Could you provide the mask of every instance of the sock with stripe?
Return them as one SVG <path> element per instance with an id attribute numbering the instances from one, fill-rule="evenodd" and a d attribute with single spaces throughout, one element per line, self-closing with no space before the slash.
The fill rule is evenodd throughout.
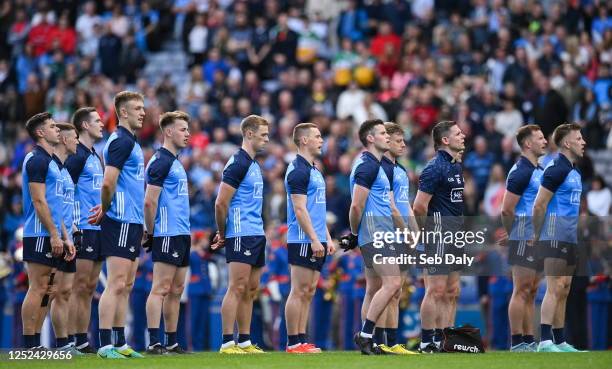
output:
<path id="1" fill-rule="evenodd" d="M 422 329 L 421 334 L 421 342 L 420 347 L 422 348 L 426 347 L 429 344 L 434 342 L 434 338 L 435 330 L 433 329 Z"/>
<path id="2" fill-rule="evenodd" d="M 167 332 L 165 333 L 166 343 L 166 347 L 168 347 L 173 348 L 177 343 L 177 332 Z"/>
<path id="3" fill-rule="evenodd" d="M 385 328 L 375 327 L 373 335 L 373 340 L 376 345 L 380 345 L 385 344 L 385 337 L 384 332 L 385 334 Z"/>
<path id="4" fill-rule="evenodd" d="M 369 320 L 367 318 L 363 324 L 362 330 L 360 334 L 363 337 L 368 338 L 372 338 L 373 333 L 375 326 L 375 322 Z"/>
<path id="5" fill-rule="evenodd" d="M 99 333 L 100 347 L 112 346 L 112 341 L 111 337 L 112 333 L 111 329 L 99 329 Z"/>
<path id="6" fill-rule="evenodd" d="M 156 345 L 161 345 L 161 343 L 159 339 L 159 328 L 148 328 L 149 340 L 149 347 L 152 347 Z"/>
<path id="7" fill-rule="evenodd" d="M 127 344 L 126 343 L 124 329 L 124 327 L 113 327 L 112 330 L 115 337 L 114 347 L 118 348 L 122 347 Z"/>
<path id="8" fill-rule="evenodd" d="M 553 337 L 552 336 L 552 326 L 549 324 L 541 324 L 540 327 L 541 331 L 541 335 L 540 342 L 548 341 L 552 341 Z"/>
<path id="9" fill-rule="evenodd" d="M 553 333 L 553 339 L 555 344 L 561 344 L 565 342 L 566 342 L 566 340 L 564 334 L 564 327 L 560 327 L 562 328 L 554 328 L 552 329 Z"/>

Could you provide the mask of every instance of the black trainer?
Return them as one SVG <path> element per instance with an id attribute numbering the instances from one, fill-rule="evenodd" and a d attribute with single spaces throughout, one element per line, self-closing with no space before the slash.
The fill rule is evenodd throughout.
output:
<path id="1" fill-rule="evenodd" d="M 360 350 L 363 355 L 378 355 L 377 350 L 375 350 L 373 346 L 373 342 L 372 338 L 361 337 L 360 332 L 359 332 L 355 334 L 354 339 L 355 344 L 359 347 Z"/>
<path id="2" fill-rule="evenodd" d="M 167 354 L 167 350 L 160 344 L 158 343 L 151 347 L 149 346 L 146 351 L 146 354 L 153 355 L 165 355 Z"/>
<path id="3" fill-rule="evenodd" d="M 440 353 L 440 350 L 436 344 L 432 342 L 433 343 L 430 343 L 426 346 L 422 348 L 420 346 L 417 352 L 427 354 Z"/>
<path id="4" fill-rule="evenodd" d="M 77 350 L 83 354 L 95 354 L 98 352 L 89 344 L 84 347 L 79 349 L 78 347 Z"/>
<path id="5" fill-rule="evenodd" d="M 181 355 L 186 354 L 190 354 L 192 353 L 185 350 L 177 344 L 172 348 L 171 349 L 167 347 L 166 348 L 166 352 L 169 354 L 177 354 Z"/>

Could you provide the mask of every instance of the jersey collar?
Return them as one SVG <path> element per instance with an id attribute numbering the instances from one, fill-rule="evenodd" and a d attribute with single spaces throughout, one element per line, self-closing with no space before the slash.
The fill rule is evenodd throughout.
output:
<path id="1" fill-rule="evenodd" d="M 297 160 L 300 161 L 306 165 L 310 168 L 311 168 L 315 167 L 314 163 L 311 163 L 307 161 L 304 157 L 299 154 L 297 154 L 296 157 Z"/>
<path id="2" fill-rule="evenodd" d="M 380 161 L 370 152 L 366 150 L 366 151 L 362 152 L 365 154 L 362 154 L 370 158 L 376 162 L 379 163 L 381 163 L 381 161 Z"/>
<path id="3" fill-rule="evenodd" d="M 560 152 L 559 151 L 558 157 L 560 161 L 564 162 L 564 164 L 572 168 L 575 168 L 575 165 L 571 163 L 567 157 L 563 154 Z"/>
<path id="4" fill-rule="evenodd" d="M 523 155 L 521 155 L 519 160 L 523 161 L 529 168 L 539 169 L 543 169 L 539 164 L 539 162 L 535 167 L 533 164 L 528 158 Z"/>
<path id="5" fill-rule="evenodd" d="M 136 135 L 132 133 L 126 128 L 122 126 L 118 126 L 117 130 L 123 130 L 125 134 L 129 135 L 131 137 L 135 140 L 137 139 Z"/>
<path id="6" fill-rule="evenodd" d="M 167 149 L 163 147 L 160 147 L 159 150 L 159 152 L 163 154 L 171 157 L 175 159 L 179 158 L 178 157 L 178 155 L 175 155 Z"/>
<path id="7" fill-rule="evenodd" d="M 442 157 L 444 159 L 449 162 L 452 162 L 454 158 L 447 152 L 444 150 L 438 150 L 438 156 Z"/>
<path id="8" fill-rule="evenodd" d="M 37 144 L 34 146 L 34 150 L 36 150 L 49 157 L 53 159 L 53 156 L 46 151 L 43 147 Z"/>
<path id="9" fill-rule="evenodd" d="M 252 162 L 255 161 L 253 157 L 252 159 L 248 152 L 241 147 L 240 146 L 239 152 L 241 152 L 248 160 Z"/>

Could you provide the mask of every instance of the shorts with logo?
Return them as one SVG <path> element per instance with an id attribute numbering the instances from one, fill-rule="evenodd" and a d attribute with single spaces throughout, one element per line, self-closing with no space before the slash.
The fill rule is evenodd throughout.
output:
<path id="1" fill-rule="evenodd" d="M 287 243 L 288 255 L 288 261 L 290 265 L 294 265 L 303 267 L 320 272 L 326 260 L 328 254 L 327 243 L 323 242 L 322 244 L 325 249 L 325 253 L 323 257 L 314 257 L 312 252 L 311 243 Z"/>
<path id="2" fill-rule="evenodd" d="M 233 262 L 237 262 L 251 265 L 254 267 L 263 267 L 265 264 L 265 258 L 266 238 L 263 236 L 244 236 L 228 238 L 225 239 L 226 261 L 228 263 Z"/>
<path id="3" fill-rule="evenodd" d="M 446 264 L 446 254 L 451 254 L 456 257 L 460 257 L 465 254 L 464 247 L 460 248 L 448 243 L 439 243 L 435 244 L 425 244 L 423 249 L 422 247 L 415 253 L 416 257 L 417 265 L 427 271 L 427 275 L 447 275 L 453 272 L 461 272 L 466 266 L 462 264 Z M 421 257 L 422 254 L 429 258 L 439 255 L 442 259 L 441 263 L 432 264 L 432 263 L 423 264 Z"/>
<path id="4" fill-rule="evenodd" d="M 78 249 L 76 259 L 85 259 L 95 261 L 103 261 L 104 259 L 101 254 L 101 230 L 94 230 L 86 229 L 82 231 L 82 244 Z"/>
<path id="5" fill-rule="evenodd" d="M 526 240 L 508 240 L 508 260 L 510 265 L 515 266 L 519 266 L 534 270 L 535 271 L 541 271 L 543 267 L 543 260 L 538 254 L 537 247 L 528 245 Z"/>
<path id="6" fill-rule="evenodd" d="M 50 240 L 50 236 L 42 236 L 38 237 L 23 237 L 23 261 L 26 262 L 44 265 L 51 267 L 57 267 L 59 259 L 52 256 Z"/>
<path id="7" fill-rule="evenodd" d="M 106 257 L 112 256 L 124 258 L 134 261 L 140 254 L 141 243 L 143 234 L 143 225 L 134 223 L 122 223 L 105 216 L 101 223 L 101 234 L 100 241 L 102 245 L 101 250 L 101 256 Z"/>
<path id="8" fill-rule="evenodd" d="M 544 259 L 549 258 L 553 258 L 565 260 L 569 266 L 576 265 L 577 258 L 576 249 L 577 245 L 572 243 L 554 240 L 540 240 L 537 246 L 540 258 Z"/>
<path id="9" fill-rule="evenodd" d="M 189 267 L 191 240 L 191 235 L 176 235 L 178 236 L 155 237 L 153 238 L 152 257 L 153 262 L 160 262 L 180 267 Z"/>

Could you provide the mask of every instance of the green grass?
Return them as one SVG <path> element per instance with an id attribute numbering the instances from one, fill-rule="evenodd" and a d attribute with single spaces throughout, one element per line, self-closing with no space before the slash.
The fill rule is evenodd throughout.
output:
<path id="1" fill-rule="evenodd" d="M 281 353 L 270 353 L 262 355 L 225 356 L 216 353 L 204 353 L 182 356 L 148 357 L 144 359 L 104 360 L 91 356 L 65 361 L 8 361 L 4 356 L 0 362 L 0 368 L 24 368 L 28 369 L 79 368 L 95 369 L 97 368 L 164 369 L 205 368 L 241 369 L 323 369 L 330 368 L 369 369 L 385 367 L 391 369 L 404 368 L 427 369 L 450 369 L 454 368 L 467 369 L 522 369 L 548 368 L 555 369 L 571 368 L 606 369 L 612 368 L 612 351 L 606 352 L 572 353 L 522 353 L 494 352 L 483 354 L 452 354 L 368 357 L 360 355 L 356 352 L 330 352 L 317 355 L 306 355 L 300 356 Z"/>

